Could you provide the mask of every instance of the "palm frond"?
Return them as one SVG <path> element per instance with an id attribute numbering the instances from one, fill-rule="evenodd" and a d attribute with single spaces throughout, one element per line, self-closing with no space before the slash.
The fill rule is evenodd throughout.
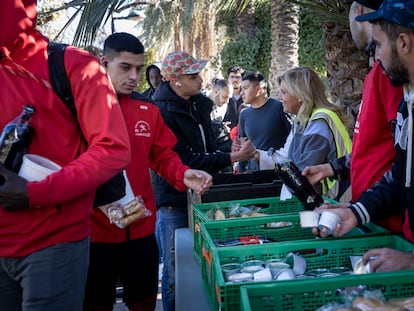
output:
<path id="1" fill-rule="evenodd" d="M 324 22 L 334 22 L 348 27 L 348 5 L 345 4 L 344 0 L 285 0 L 285 1 L 297 4 L 308 9 L 315 14 L 316 18 L 320 18 Z"/>
<path id="2" fill-rule="evenodd" d="M 144 42 L 146 47 L 149 48 L 159 49 L 163 45 L 167 44 L 170 40 L 173 33 L 173 25 L 177 22 L 174 20 L 178 13 L 178 8 L 171 4 L 165 3 L 161 3 L 160 5 L 148 8 L 145 13 L 146 17 L 143 23 L 143 31 L 141 37 Z"/>
<path id="3" fill-rule="evenodd" d="M 76 30 L 73 41 L 73 45 L 85 47 L 92 44 L 100 27 L 104 24 L 111 18 L 113 13 L 117 6 L 119 6 L 122 0 L 109 0 L 91 1 L 89 0 L 84 6 L 80 17 L 79 24 Z"/>
<path id="4" fill-rule="evenodd" d="M 231 12 L 235 12 L 236 14 L 237 15 L 241 13 L 252 1 L 253 0 L 229 0 L 227 1 L 217 1 L 218 4 L 217 7 L 219 11 L 228 12 L 228 14 L 231 14 Z M 226 14 L 227 13 L 223 14 L 226 15 Z"/>

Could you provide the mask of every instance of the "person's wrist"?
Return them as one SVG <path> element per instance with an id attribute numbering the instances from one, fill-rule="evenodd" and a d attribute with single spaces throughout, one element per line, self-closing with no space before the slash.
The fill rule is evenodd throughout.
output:
<path id="1" fill-rule="evenodd" d="M 231 163 L 234 163 L 238 161 L 237 154 L 235 152 L 231 152 L 230 155 L 230 156 Z"/>
<path id="2" fill-rule="evenodd" d="M 256 150 L 253 157 L 256 162 L 259 162 L 260 160 L 260 154 L 259 150 Z"/>
<path id="3" fill-rule="evenodd" d="M 334 162 L 333 164 L 331 160 L 329 163 L 328 163 L 331 170 L 331 172 L 329 172 L 329 176 L 330 175 L 329 177 L 333 177 L 331 178 L 337 179 L 339 174 L 338 173 L 337 169 L 335 167 Z"/>

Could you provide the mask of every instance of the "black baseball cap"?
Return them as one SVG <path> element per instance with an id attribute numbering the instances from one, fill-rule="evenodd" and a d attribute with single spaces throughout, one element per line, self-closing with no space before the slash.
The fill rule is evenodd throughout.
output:
<path id="1" fill-rule="evenodd" d="M 356 2 L 366 7 L 374 10 L 378 10 L 381 5 L 383 1 L 384 0 L 346 0 L 345 3 L 349 4 L 355 1 Z"/>
<path id="2" fill-rule="evenodd" d="M 360 22 L 364 21 L 368 21 L 373 22 L 379 20 L 385 20 L 398 25 L 409 28 L 414 28 L 414 0 L 385 0 L 381 6 L 377 11 L 361 15 L 356 17 L 356 20 Z"/>

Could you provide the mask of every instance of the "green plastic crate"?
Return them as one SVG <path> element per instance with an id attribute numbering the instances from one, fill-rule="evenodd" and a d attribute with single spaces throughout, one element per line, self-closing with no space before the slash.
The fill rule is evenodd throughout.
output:
<path id="1" fill-rule="evenodd" d="M 239 200 L 194 204 L 192 206 L 193 235 L 194 251 L 195 256 L 200 263 L 201 261 L 201 244 L 200 223 L 213 222 L 220 222 L 223 220 L 213 220 L 208 217 L 207 212 L 216 207 L 220 208 L 227 216 L 229 212 L 231 204 L 240 204 L 240 206 L 253 206 L 261 207 L 261 212 L 270 215 L 262 217 L 268 217 L 271 215 L 297 213 L 303 210 L 303 207 L 299 200 L 294 197 L 292 199 L 281 201 L 279 197 L 270 197 L 266 198 L 262 198 Z M 335 201 L 328 198 L 323 199 L 332 203 L 336 203 Z M 236 218 L 232 219 L 228 219 L 228 221 L 233 221 L 240 220 L 240 218 Z"/>
<path id="2" fill-rule="evenodd" d="M 285 215 L 274 215 L 267 217 L 257 217 L 245 218 L 237 220 L 225 220 L 202 223 L 200 225 L 200 237 L 201 253 L 198 254 L 202 262 L 206 258 L 211 258 L 211 252 L 217 248 L 213 240 L 223 240 L 236 239 L 245 236 L 258 236 L 266 238 L 274 242 L 279 242 L 301 240 L 306 240 L 321 241 L 311 231 L 309 228 L 302 228 L 300 224 L 300 219 L 299 214 L 287 214 Z M 372 223 L 367 224 L 355 228 L 347 234 L 339 238 L 340 239 L 362 236 L 387 235 L 391 233 L 387 230 Z M 291 225 L 284 227 L 270 227 L 269 223 L 282 222 L 290 223 Z M 338 238 L 330 237 L 328 239 L 336 239 Z M 253 245 L 245 245 L 249 247 Z"/>
<path id="3" fill-rule="evenodd" d="M 362 285 L 368 290 L 380 290 L 386 299 L 408 297 L 414 297 L 414 270 L 367 274 L 350 277 L 341 276 L 333 278 L 319 278 L 317 282 L 311 279 L 303 280 L 299 283 L 294 281 L 276 282 L 267 284 L 253 285 L 245 285 L 240 287 L 241 305 L 241 311 L 290 311 L 294 310 L 301 311 L 314 311 L 320 307 L 333 302 L 343 303 L 344 301 L 337 294 L 337 290 L 340 289 Z"/>
<path id="4" fill-rule="evenodd" d="M 241 309 L 240 298 L 240 289 L 241 285 L 258 285 L 278 283 L 279 284 L 292 282 L 299 285 L 308 280 L 304 279 L 298 279 L 287 281 L 253 282 L 238 283 L 226 283 L 221 269 L 221 265 L 233 262 L 237 262 L 241 263 L 248 260 L 259 259 L 265 261 L 271 259 L 285 258 L 289 252 L 299 253 L 306 259 L 308 271 L 312 269 L 342 267 L 351 268 L 350 256 L 355 256 L 362 255 L 370 249 L 387 247 L 398 249 L 404 251 L 413 251 L 414 245 L 398 236 L 389 235 L 379 236 L 375 236 L 343 239 L 312 241 L 305 240 L 265 244 L 259 245 L 252 245 L 248 247 L 240 246 L 221 248 L 217 249 L 211 253 L 211 258 L 202 261 L 201 267 L 202 271 L 202 280 L 210 303 L 213 310 L 239 311 Z M 339 280 L 359 277 L 355 275 L 350 275 L 331 278 Z"/>

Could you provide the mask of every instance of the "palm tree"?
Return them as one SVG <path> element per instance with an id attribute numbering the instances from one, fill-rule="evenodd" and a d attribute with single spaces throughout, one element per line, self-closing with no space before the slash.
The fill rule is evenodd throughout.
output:
<path id="1" fill-rule="evenodd" d="M 78 28 L 75 35 L 74 44 L 81 46 L 88 46 L 94 39 L 102 23 L 108 22 L 112 18 L 113 14 L 121 12 L 127 8 L 147 6 L 147 17 L 144 23 L 146 46 L 151 47 L 154 42 L 161 42 L 161 46 L 165 48 L 164 55 L 167 50 L 176 49 L 186 49 L 196 57 L 209 58 L 214 54 L 216 41 L 214 24 L 217 11 L 231 8 L 238 10 L 235 17 L 256 0 L 229 0 L 225 1 L 213 0 L 206 1 L 200 0 L 151 0 L 143 1 L 121 0 L 73 0 L 64 6 L 77 8 L 75 15 L 81 16 Z M 324 34 L 323 38 L 326 54 L 326 67 L 327 79 L 332 99 L 340 105 L 344 106 L 349 114 L 356 115 L 362 90 L 363 80 L 368 69 L 368 64 L 364 55 L 356 50 L 349 33 L 347 18 L 347 7 L 343 4 L 343 0 L 270 0 L 272 5 L 272 43 L 271 82 L 282 71 L 297 64 L 298 36 L 298 5 L 306 7 L 315 14 L 315 18 L 322 17 L 321 24 Z M 239 25 L 243 26 L 245 21 L 239 20 Z"/>
<path id="2" fill-rule="evenodd" d="M 281 73 L 290 68 L 298 66 L 299 34 L 299 5 L 282 0 L 273 0 L 271 3 L 271 31 L 272 35 L 271 56 L 271 65 L 269 77 L 269 80 L 273 86 L 272 96 L 277 97 L 278 91 L 277 83 L 277 78 Z"/>
<path id="3" fill-rule="evenodd" d="M 358 51 L 353 41 L 349 30 L 348 13 L 348 5 L 344 4 L 344 0 L 286 0 L 309 9 L 315 17 L 320 19 L 323 30 L 323 39 L 325 50 L 326 68 L 326 72 L 328 84 L 332 101 L 341 106 L 343 106 L 348 115 L 356 116 L 358 112 L 362 91 L 363 81 L 368 71 L 369 64 L 366 57 L 362 52 Z"/>

